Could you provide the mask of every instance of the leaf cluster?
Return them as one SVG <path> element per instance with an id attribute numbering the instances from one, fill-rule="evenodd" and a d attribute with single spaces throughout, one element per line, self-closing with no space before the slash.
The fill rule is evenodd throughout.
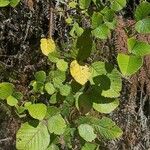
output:
<path id="1" fill-rule="evenodd" d="M 0 7 L 5 7 L 9 5 L 13 7 L 16 7 L 20 1 L 21 0 L 0 0 Z"/>
<path id="2" fill-rule="evenodd" d="M 126 6 L 126 0 L 108 0 L 104 1 L 100 0 L 81 0 L 77 1 L 73 0 L 67 4 L 70 9 L 74 9 L 77 13 L 70 15 L 66 20 L 66 22 L 70 28 L 69 33 L 72 39 L 71 51 L 67 52 L 62 52 L 52 38 L 42 38 L 40 48 L 42 53 L 47 59 L 49 66 L 48 70 L 42 70 L 35 72 L 34 79 L 29 86 L 31 89 L 28 99 L 21 93 L 16 90 L 14 85 L 8 82 L 4 82 L 0 83 L 0 99 L 15 109 L 16 114 L 21 118 L 25 118 L 26 122 L 23 122 L 16 135 L 16 148 L 19 150 L 58 150 L 62 148 L 73 149 L 75 140 L 79 141 L 81 150 L 98 150 L 100 146 L 99 142 L 103 139 L 113 140 L 112 139 L 120 138 L 123 133 L 121 129 L 109 118 L 104 116 L 116 110 L 119 104 L 119 98 L 122 87 L 122 76 L 129 77 L 139 70 L 143 63 L 144 56 L 150 54 L 150 44 L 137 40 L 133 37 L 130 37 L 127 42 L 128 48 L 128 53 L 126 54 L 118 53 L 117 60 L 121 73 L 117 69 L 115 66 L 109 63 L 101 61 L 88 61 L 91 55 L 97 51 L 94 47 L 95 39 L 105 40 L 111 37 L 111 31 L 115 29 L 117 20 L 116 19 L 116 14 Z M 135 26 L 136 31 L 140 33 L 150 33 L 150 4 L 147 2 L 142 2 L 137 8 L 135 12 L 136 25 Z M 0 5 L 2 7 L 9 5 L 14 6 L 18 5 L 19 0 L 1 0 Z M 85 16 L 89 22 L 88 26 L 82 25 L 82 20 Z M 92 112 L 97 112 L 98 116 L 99 117 L 93 116 Z"/>

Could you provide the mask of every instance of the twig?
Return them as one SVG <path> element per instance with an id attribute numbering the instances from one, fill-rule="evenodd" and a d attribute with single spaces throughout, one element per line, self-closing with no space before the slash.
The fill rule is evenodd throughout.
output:
<path id="1" fill-rule="evenodd" d="M 30 18 L 27 23 L 26 28 L 25 35 L 23 40 L 23 44 L 26 40 L 29 32 L 29 29 L 31 25 L 32 12 L 30 10 Z"/>
<path id="2" fill-rule="evenodd" d="M 5 63 L 1 61 L 0 60 L 0 65 L 2 65 L 6 68 L 10 68 L 14 66 L 11 64 L 12 65 L 7 65 L 7 63 Z"/>
<path id="3" fill-rule="evenodd" d="M 53 26 L 53 13 L 52 2 L 50 5 L 50 11 L 49 24 L 49 38 L 52 38 Z"/>
<path id="4" fill-rule="evenodd" d="M 12 140 L 12 137 L 7 137 L 9 138 L 0 139 L 0 143 Z"/>

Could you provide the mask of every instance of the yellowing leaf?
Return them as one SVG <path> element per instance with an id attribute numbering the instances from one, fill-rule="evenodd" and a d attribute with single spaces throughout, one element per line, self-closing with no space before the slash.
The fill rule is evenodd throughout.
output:
<path id="1" fill-rule="evenodd" d="M 88 80 L 91 74 L 90 71 L 89 67 L 87 65 L 83 66 L 80 66 L 76 60 L 75 60 L 71 62 L 70 67 L 70 71 L 72 76 L 76 81 L 82 85 L 84 85 Z"/>
<path id="2" fill-rule="evenodd" d="M 40 42 L 41 42 L 40 46 L 43 54 L 47 56 L 49 55 L 47 54 L 54 52 L 56 50 L 56 46 L 54 41 L 52 40 L 54 39 L 48 38 L 49 39 L 43 38 L 42 38 Z"/>

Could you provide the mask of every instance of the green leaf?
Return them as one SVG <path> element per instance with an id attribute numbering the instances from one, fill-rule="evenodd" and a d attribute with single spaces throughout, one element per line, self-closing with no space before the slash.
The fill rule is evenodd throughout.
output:
<path id="1" fill-rule="evenodd" d="M 93 36 L 95 36 L 97 38 L 103 39 L 107 39 L 110 35 L 110 29 L 104 24 L 101 25 L 97 27 L 97 28 L 92 31 Z"/>
<path id="2" fill-rule="evenodd" d="M 21 0 L 10 0 L 10 4 L 12 7 L 16 7 L 17 5 L 20 1 Z"/>
<path id="3" fill-rule="evenodd" d="M 143 2 L 137 6 L 135 13 L 135 17 L 137 21 L 141 20 L 145 18 L 150 15 L 150 3 L 145 1 L 146 2 Z"/>
<path id="4" fill-rule="evenodd" d="M 78 93 L 80 94 L 76 93 L 77 97 L 76 95 L 76 103 L 75 104 L 77 108 L 82 114 L 86 114 L 91 110 L 93 103 L 93 101 L 92 101 L 90 96 L 89 95 L 85 93 L 80 92 Z"/>
<path id="5" fill-rule="evenodd" d="M 91 66 L 91 77 L 90 82 L 92 85 L 96 85 L 99 86 L 99 87 L 101 91 L 99 91 L 99 93 L 101 92 L 102 96 L 107 97 L 115 98 L 116 97 L 120 96 L 120 92 L 122 88 L 122 82 L 121 77 L 117 69 L 114 69 L 112 65 L 108 63 L 103 63 L 105 62 L 97 61 L 99 62 L 94 62 Z"/>
<path id="6" fill-rule="evenodd" d="M 55 91 L 55 88 L 52 83 L 48 82 L 45 84 L 45 90 L 46 90 L 48 94 L 52 95 Z"/>
<path id="7" fill-rule="evenodd" d="M 76 8 L 77 3 L 74 1 L 70 1 L 72 2 L 69 2 L 68 6 L 69 4 L 69 7 L 74 8 Z"/>
<path id="8" fill-rule="evenodd" d="M 92 28 L 95 29 L 96 28 L 103 23 L 103 15 L 102 14 L 98 12 L 94 12 L 92 16 Z"/>
<path id="9" fill-rule="evenodd" d="M 71 86 L 66 84 L 67 85 L 63 85 L 58 89 L 60 90 L 60 94 L 63 96 L 68 96 L 70 94 L 71 90 Z"/>
<path id="10" fill-rule="evenodd" d="M 54 93 L 50 98 L 49 103 L 52 104 L 56 104 L 57 102 L 57 93 Z"/>
<path id="11" fill-rule="evenodd" d="M 28 106 L 27 108 L 30 115 L 34 118 L 39 120 L 43 120 L 46 115 L 47 111 L 47 109 L 46 105 L 41 103 L 42 104 L 38 103 L 40 104 L 33 104 Z"/>
<path id="12" fill-rule="evenodd" d="M 90 76 L 93 78 L 99 75 L 106 74 L 107 72 L 105 68 L 105 63 L 100 61 L 99 61 L 92 63 L 91 67 L 91 71 L 90 71 L 92 75 Z"/>
<path id="13" fill-rule="evenodd" d="M 26 114 L 21 114 L 27 109 L 25 107 L 16 105 L 15 108 L 17 109 L 17 113 L 19 116 L 20 118 L 20 114 L 22 116 L 26 116 Z"/>
<path id="14" fill-rule="evenodd" d="M 2 82 L 1 84 L 0 82 L 0 99 L 4 100 L 5 99 L 9 97 L 9 96 L 13 94 L 14 89 L 14 85 L 10 83 L 6 82 Z"/>
<path id="15" fill-rule="evenodd" d="M 111 22 L 105 21 L 105 25 L 110 29 L 114 30 L 116 26 L 116 22 L 117 24 L 116 19 L 115 19 Z"/>
<path id="16" fill-rule="evenodd" d="M 54 70 L 54 75 L 52 81 L 53 79 L 53 83 L 55 87 L 60 88 L 58 87 L 62 86 L 62 84 L 65 80 L 66 79 L 66 75 L 65 72 L 57 70 L 55 72 Z"/>
<path id="17" fill-rule="evenodd" d="M 71 106 L 74 105 L 74 102 L 75 102 L 75 97 L 73 93 L 73 91 L 71 91 L 71 93 L 65 99 L 66 102 Z M 70 85 L 71 86 L 71 85 Z M 72 88 L 72 87 L 71 88 Z M 72 89 L 71 89 L 72 90 Z"/>
<path id="18" fill-rule="evenodd" d="M 75 24 L 76 28 L 75 26 L 75 32 L 79 38 L 83 33 L 84 31 L 85 30 L 81 27 L 80 27 L 78 23 Z"/>
<path id="19" fill-rule="evenodd" d="M 67 17 L 69 18 L 65 19 L 66 22 L 69 26 L 72 22 L 73 24 L 73 19 L 71 17 Z"/>
<path id="20" fill-rule="evenodd" d="M 11 95 L 14 97 L 18 100 L 22 100 L 23 98 L 23 94 L 20 92 L 15 92 Z"/>
<path id="21" fill-rule="evenodd" d="M 93 103 L 93 108 L 99 112 L 102 113 L 106 113 L 106 114 L 111 112 L 118 107 L 119 103 L 119 100 L 117 99 L 103 99 L 99 100 L 99 103 Z"/>
<path id="22" fill-rule="evenodd" d="M 88 124 L 81 124 L 78 128 L 79 135 L 86 141 L 88 142 L 92 142 L 96 137 L 96 133 L 95 135 L 93 127 Z"/>
<path id="23" fill-rule="evenodd" d="M 106 117 L 104 117 L 100 120 L 95 120 L 95 122 L 93 122 L 93 126 L 94 126 L 97 133 L 100 134 L 101 137 L 108 139 L 113 139 L 121 137 L 121 136 L 123 133 L 121 129 L 114 123 L 116 122 L 114 122 L 110 119 Z"/>
<path id="24" fill-rule="evenodd" d="M 149 43 L 139 41 L 133 38 L 128 39 L 128 43 L 127 41 L 128 45 L 128 48 L 129 52 L 134 54 L 138 56 L 144 56 L 150 54 L 150 44 L 147 44 Z"/>
<path id="25" fill-rule="evenodd" d="M 60 114 L 58 115 L 52 116 L 48 121 L 48 128 L 50 133 L 53 133 L 57 135 L 60 135 L 64 133 L 66 126 L 65 120 L 64 120 Z"/>
<path id="26" fill-rule="evenodd" d="M 82 124 L 88 124 L 93 126 L 94 123 L 99 121 L 99 119 L 91 116 L 89 115 L 85 115 L 87 116 L 80 116 L 76 121 L 76 122 L 78 126 Z"/>
<path id="27" fill-rule="evenodd" d="M 77 37 L 75 36 L 80 37 L 84 31 L 82 27 L 81 28 L 77 22 L 75 22 L 70 32 L 70 35 L 73 37 Z"/>
<path id="28" fill-rule="evenodd" d="M 132 55 L 130 55 L 120 54 L 122 53 L 118 54 L 117 59 L 118 64 L 121 71 L 124 76 L 130 76 L 138 71 L 141 67 L 143 63 L 143 59 L 140 57 Z"/>
<path id="29" fill-rule="evenodd" d="M 50 135 L 47 129 L 47 128 L 44 123 L 40 122 L 42 123 L 39 123 L 39 125 L 35 127 L 30 125 L 29 123 L 25 123 L 21 125 L 21 127 L 18 131 L 16 137 L 16 148 L 19 150 L 45 150 L 48 146 L 50 142 Z"/>
<path id="30" fill-rule="evenodd" d="M 58 51 L 54 51 L 54 52 L 48 54 L 48 58 L 51 62 L 55 63 L 59 60 L 60 54 L 59 55 Z"/>
<path id="31" fill-rule="evenodd" d="M 89 57 L 90 57 L 92 49 L 93 44 L 93 40 L 91 32 L 91 29 L 85 29 L 81 36 L 79 37 L 78 38 L 76 43 L 76 47 L 75 51 L 77 51 L 78 49 L 77 57 L 76 59 L 81 61 L 85 60 Z"/>
<path id="32" fill-rule="evenodd" d="M 81 117 L 77 120 L 77 124 L 84 124 L 88 123 L 89 124 L 93 127 L 95 132 L 97 135 L 98 136 L 102 136 L 100 137 L 107 139 L 111 139 L 109 140 L 113 139 L 121 137 L 121 136 L 123 133 L 121 129 L 110 119 L 106 117 L 101 118 L 103 119 L 94 118 L 96 117 L 87 116 L 85 117 Z"/>
<path id="33" fill-rule="evenodd" d="M 107 7 L 106 7 L 100 12 L 104 15 L 103 16 L 104 21 L 112 22 L 115 18 L 115 12 L 111 9 Z"/>
<path id="34" fill-rule="evenodd" d="M 119 104 L 119 101 L 117 99 L 111 98 L 109 98 L 106 94 L 106 97 L 105 97 L 101 95 L 101 91 L 100 87 L 96 86 L 92 86 L 91 92 L 90 90 L 89 93 L 89 99 L 92 99 L 93 104 L 93 108 L 99 112 L 102 113 L 107 113 L 105 114 L 109 113 L 115 109 L 116 109 Z M 111 94 L 110 97 L 112 97 Z M 113 96 L 113 93 L 112 94 Z"/>
<path id="35" fill-rule="evenodd" d="M 67 147 L 69 148 L 67 149 L 72 149 L 73 148 L 72 141 L 73 138 L 75 134 L 76 130 L 76 128 L 70 128 L 68 125 L 65 131 L 62 136 L 63 136 L 64 143 L 66 146 Z"/>
<path id="36" fill-rule="evenodd" d="M 109 0 L 111 3 L 111 8 L 115 11 L 120 11 L 118 10 L 124 9 L 122 8 L 126 6 L 126 0 Z"/>
<path id="37" fill-rule="evenodd" d="M 9 5 L 10 1 L 8 0 L 0 0 L 0 7 L 4 7 L 8 5 Z"/>
<path id="38" fill-rule="evenodd" d="M 140 33 L 145 33 L 143 34 L 150 33 L 150 18 L 146 18 L 144 19 L 143 19 L 137 22 L 135 26 L 135 29 Z"/>
<path id="39" fill-rule="evenodd" d="M 115 19 L 115 14 L 113 10 L 109 9 L 106 7 L 106 9 L 105 7 L 103 11 L 102 9 L 102 13 L 105 13 L 103 14 L 104 16 L 103 15 L 104 24 L 110 29 L 115 29 L 117 22 L 116 17 Z"/>
<path id="40" fill-rule="evenodd" d="M 33 90 L 34 92 L 38 92 L 43 93 L 44 84 L 42 82 L 34 81 L 33 80 L 32 87 L 33 85 Z"/>
<path id="41" fill-rule="evenodd" d="M 59 150 L 59 147 L 56 145 L 52 143 L 46 150 Z"/>
<path id="42" fill-rule="evenodd" d="M 7 104 L 11 106 L 16 106 L 18 102 L 18 100 L 14 97 L 10 95 L 11 96 L 7 97 Z"/>
<path id="43" fill-rule="evenodd" d="M 28 101 L 24 103 L 24 107 L 26 108 L 30 105 L 32 105 L 32 103 Z"/>
<path id="44" fill-rule="evenodd" d="M 79 0 L 79 7 L 82 9 L 87 9 L 89 6 L 91 2 L 91 0 Z"/>
<path id="45" fill-rule="evenodd" d="M 61 108 L 61 113 L 64 118 L 66 118 L 70 116 L 70 112 L 71 108 L 70 110 L 71 105 L 70 105 L 65 101 L 64 100 L 63 106 Z"/>
<path id="46" fill-rule="evenodd" d="M 68 68 L 68 63 L 62 59 L 59 59 L 56 64 L 57 68 L 61 71 L 66 71 Z"/>
<path id="47" fill-rule="evenodd" d="M 81 150 L 96 150 L 97 145 L 92 143 L 85 143 L 85 144 L 82 148 Z"/>
<path id="48" fill-rule="evenodd" d="M 117 69 L 113 69 L 110 73 L 106 73 L 108 74 L 106 75 L 110 81 L 110 86 L 108 90 L 107 88 L 102 91 L 102 96 L 107 97 L 115 98 L 120 96 L 120 92 L 122 88 L 122 80 L 118 70 Z M 103 81 L 102 83 L 104 83 Z"/>
<path id="49" fill-rule="evenodd" d="M 60 113 L 60 109 L 58 107 L 52 106 L 48 106 L 47 109 L 47 113 L 45 119 L 48 119 L 52 117 L 53 116 L 61 114 Z"/>
<path id="50" fill-rule="evenodd" d="M 46 73 L 43 71 L 38 71 L 37 73 L 36 71 L 35 77 L 36 81 L 41 82 L 45 82 L 46 80 Z"/>

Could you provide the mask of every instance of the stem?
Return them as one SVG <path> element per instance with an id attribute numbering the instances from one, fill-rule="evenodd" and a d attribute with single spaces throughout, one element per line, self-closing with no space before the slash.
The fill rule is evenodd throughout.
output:
<path id="1" fill-rule="evenodd" d="M 53 9 L 51 4 L 50 6 L 50 12 L 49 25 L 49 38 L 52 38 L 53 26 Z"/>

